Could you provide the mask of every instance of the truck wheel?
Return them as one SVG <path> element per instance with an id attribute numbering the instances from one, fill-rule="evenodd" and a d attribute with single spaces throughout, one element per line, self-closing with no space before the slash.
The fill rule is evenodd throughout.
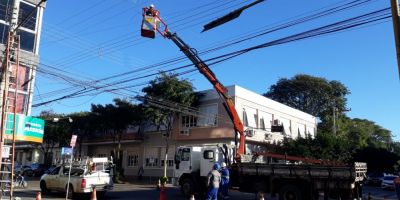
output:
<path id="1" fill-rule="evenodd" d="M 68 194 L 67 198 L 69 199 L 73 199 L 74 197 L 74 190 L 72 185 L 70 183 L 68 190 Z"/>
<path id="2" fill-rule="evenodd" d="M 44 195 L 48 193 L 50 191 L 47 187 L 45 181 L 41 181 L 40 184 L 41 193 Z"/>
<path id="3" fill-rule="evenodd" d="M 193 194 L 194 190 L 194 186 L 193 181 L 187 178 L 183 180 L 181 184 L 181 190 L 183 194 L 184 195 L 188 197 Z"/>
<path id="4" fill-rule="evenodd" d="M 301 190 L 297 187 L 293 185 L 286 185 L 282 187 L 279 192 L 279 200 L 303 200 L 303 198 Z"/>

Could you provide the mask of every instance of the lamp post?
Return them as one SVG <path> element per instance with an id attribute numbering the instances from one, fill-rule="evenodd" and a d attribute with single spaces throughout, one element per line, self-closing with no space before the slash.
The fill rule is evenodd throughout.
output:
<path id="1" fill-rule="evenodd" d="M 339 110 L 335 107 L 337 106 L 333 106 L 333 122 L 332 131 L 334 136 L 336 136 L 337 132 L 336 120 L 337 116 L 336 112 Z M 345 112 L 351 111 L 351 108 L 347 109 L 345 109 L 341 111 L 340 112 L 341 115 L 342 113 Z"/>
<path id="2" fill-rule="evenodd" d="M 72 147 L 71 153 L 71 157 L 68 176 L 67 188 L 66 195 L 65 199 L 67 200 L 68 199 L 69 187 L 70 179 L 70 175 L 72 167 L 73 157 L 73 152 L 76 140 L 76 135 L 72 135 L 71 141 L 70 143 L 71 149 Z M 57 118 L 58 117 L 52 119 L 52 121 L 56 123 L 60 121 L 60 120 L 67 119 L 70 124 L 71 122 L 72 124 L 73 120 L 71 117 Z"/>

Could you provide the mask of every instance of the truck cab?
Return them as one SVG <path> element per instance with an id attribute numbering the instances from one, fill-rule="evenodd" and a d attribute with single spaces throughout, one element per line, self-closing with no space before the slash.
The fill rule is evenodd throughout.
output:
<path id="1" fill-rule="evenodd" d="M 178 182 L 181 187 L 182 193 L 187 196 L 195 193 L 195 191 L 205 191 L 207 184 L 207 176 L 216 162 L 220 163 L 225 160 L 223 150 L 215 145 L 216 146 L 195 147 L 197 146 L 182 146 L 177 148 L 175 154 L 175 160 L 174 179 L 178 181 Z"/>

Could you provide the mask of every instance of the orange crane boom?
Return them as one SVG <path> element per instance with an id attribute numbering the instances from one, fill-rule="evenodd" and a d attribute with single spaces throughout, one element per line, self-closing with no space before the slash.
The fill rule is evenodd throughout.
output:
<path id="1" fill-rule="evenodd" d="M 216 76 L 205 62 L 202 61 L 195 50 L 185 43 L 176 33 L 172 33 L 168 30 L 167 25 L 159 16 L 159 12 L 152 7 L 148 8 L 143 8 L 142 36 L 147 37 L 154 38 L 156 30 L 164 37 L 172 40 L 187 57 L 196 67 L 200 73 L 204 75 L 207 79 L 213 86 L 217 92 L 224 101 L 224 106 L 230 117 L 232 121 L 234 127 L 235 133 L 235 144 L 237 147 L 237 132 L 240 137 L 239 142 L 239 146 L 236 152 L 236 158 L 239 159 L 241 155 L 245 154 L 245 140 L 244 127 L 240 119 L 232 98 L 229 96 L 228 91 L 224 85 L 218 80 Z M 160 23 L 164 24 L 164 30 L 160 30 Z"/>

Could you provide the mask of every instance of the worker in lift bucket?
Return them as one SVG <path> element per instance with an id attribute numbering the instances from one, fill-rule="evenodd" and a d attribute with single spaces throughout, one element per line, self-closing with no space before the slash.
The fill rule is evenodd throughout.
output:
<path id="1" fill-rule="evenodd" d="M 146 11 L 146 15 L 149 16 L 156 16 L 157 12 L 155 9 L 153 4 L 151 4 Z"/>
<path id="2" fill-rule="evenodd" d="M 229 171 L 227 167 L 225 162 L 222 162 L 221 165 L 221 169 L 220 171 L 222 180 L 221 181 L 221 192 L 223 199 L 229 199 L 229 193 L 228 195 L 229 187 Z"/>
<path id="3" fill-rule="evenodd" d="M 221 176 L 218 170 L 220 169 L 220 165 L 217 163 L 216 162 L 213 166 L 213 169 L 209 172 L 208 177 L 208 188 L 207 192 L 206 197 L 207 200 L 217 200 L 219 186 L 221 182 Z"/>

